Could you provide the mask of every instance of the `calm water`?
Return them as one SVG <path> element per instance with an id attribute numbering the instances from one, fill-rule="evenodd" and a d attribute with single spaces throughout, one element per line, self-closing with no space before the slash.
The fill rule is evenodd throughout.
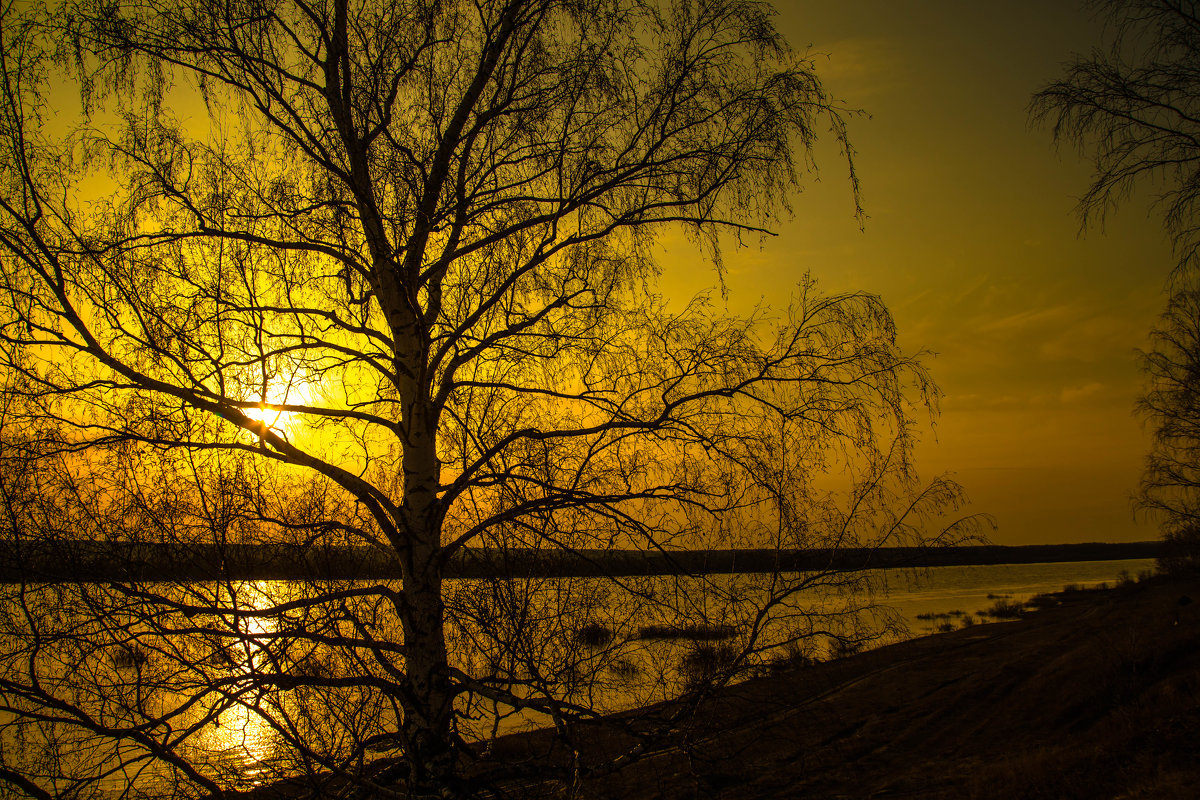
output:
<path id="1" fill-rule="evenodd" d="M 939 567 L 916 572 L 888 573 L 889 603 L 899 610 L 913 634 L 929 633 L 935 623 L 920 619 L 918 615 L 943 614 L 959 611 L 975 616 L 977 621 L 982 621 L 977 613 L 992 606 L 1000 596 L 1021 603 L 1040 593 L 1060 591 L 1069 584 L 1087 588 L 1105 583 L 1112 585 L 1121 579 L 1122 573 L 1134 579 L 1142 572 L 1154 570 L 1154 559 L 1132 560 L 1049 563 L 1039 564 Z"/>
<path id="2" fill-rule="evenodd" d="M 1070 584 L 1087 587 L 1116 582 L 1122 574 L 1136 578 L 1139 573 L 1153 569 L 1153 560 L 1115 561 L 931 568 L 926 570 L 890 571 L 880 575 L 888 594 L 878 600 L 897 610 L 912 635 L 927 633 L 946 618 L 959 625 L 963 616 L 972 615 L 978 623 L 988 621 L 977 613 L 992 606 L 1000 598 L 1020 603 L 1039 593 L 1058 591 Z M 238 776 L 234 784 L 243 789 L 269 779 L 267 766 L 276 763 L 281 752 L 275 731 L 246 706 L 233 706 L 220 716 L 220 725 L 210 725 L 191 740 L 191 746 L 206 754 L 203 758 L 222 765 L 222 770 Z M 591 700 L 609 710 L 660 699 L 652 693 L 667 694 L 679 685 L 678 665 L 687 643 L 679 641 L 652 642 L 630 651 L 641 666 L 640 677 L 646 686 L 635 688 L 636 677 L 623 687 L 612 682 Z M 118 795 L 130 777 L 117 773 L 103 786 Z M 518 714 L 499 725 L 499 732 L 534 723 Z M 158 785 L 164 781 L 151 770 L 140 777 L 144 785 Z M 929 620 L 921 616 L 953 613 L 954 617 Z M 276 584 L 271 594 L 288 591 L 286 585 Z M 653 662 L 659 665 L 657 671 L 645 668 Z M 4 748 L 10 742 L 0 741 L 0 755 Z"/>

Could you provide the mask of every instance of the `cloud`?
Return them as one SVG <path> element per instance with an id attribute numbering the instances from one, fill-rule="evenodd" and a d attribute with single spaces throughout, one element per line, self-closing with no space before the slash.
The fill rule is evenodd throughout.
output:
<path id="1" fill-rule="evenodd" d="M 1094 396 L 1102 392 L 1105 387 L 1103 383 L 1097 382 L 1092 382 L 1081 386 L 1067 387 L 1063 388 L 1060 394 L 1060 401 L 1064 404 L 1073 404 Z"/>
<path id="2" fill-rule="evenodd" d="M 836 96 L 844 96 L 856 102 L 862 98 L 892 90 L 906 84 L 906 71 L 896 43 L 888 38 L 876 36 L 872 37 L 850 37 L 812 48 L 809 53 L 821 78 Z"/>
<path id="3" fill-rule="evenodd" d="M 1049 327 L 1059 328 L 1077 321 L 1087 312 L 1074 303 L 1064 303 L 1037 308 L 1030 308 L 988 320 L 986 316 L 976 317 L 975 330 L 980 333 L 994 334 L 1004 337 L 1015 337 L 1021 334 Z"/>

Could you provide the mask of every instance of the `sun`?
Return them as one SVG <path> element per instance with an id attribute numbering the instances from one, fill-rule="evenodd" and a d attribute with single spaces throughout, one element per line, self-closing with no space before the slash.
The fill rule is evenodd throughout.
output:
<path id="1" fill-rule="evenodd" d="M 265 391 L 259 390 L 257 398 L 247 398 L 258 400 L 258 406 L 244 409 L 245 416 L 263 423 L 270 428 L 278 430 L 295 428 L 300 422 L 302 414 L 296 412 L 279 410 L 278 405 L 303 406 L 311 405 L 316 388 L 313 383 L 297 374 L 286 380 L 269 381 L 265 383 Z"/>

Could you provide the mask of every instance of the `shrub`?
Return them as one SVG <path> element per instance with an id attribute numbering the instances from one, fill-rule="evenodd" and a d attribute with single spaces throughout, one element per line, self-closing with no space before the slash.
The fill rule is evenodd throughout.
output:
<path id="1" fill-rule="evenodd" d="M 1060 605 L 1061 601 L 1053 594 L 1049 593 L 1038 593 L 1025 603 L 1026 606 L 1036 609 L 1041 609 Z"/>
<path id="2" fill-rule="evenodd" d="M 628 659 L 622 658 L 613 661 L 608 667 L 609 670 L 616 678 L 624 680 L 630 680 L 636 677 L 640 671 L 639 667 L 632 661 Z"/>
<path id="3" fill-rule="evenodd" d="M 682 656 L 681 661 L 680 672 L 688 683 L 693 686 L 711 679 L 730 667 L 738 656 L 738 650 L 729 643 L 716 644 L 698 643 Z"/>
<path id="4" fill-rule="evenodd" d="M 812 652 L 809 641 L 801 642 L 792 641 L 788 643 L 771 657 L 767 665 L 768 671 L 773 673 L 778 672 L 785 672 L 810 667 L 821 662 Z"/>
<path id="5" fill-rule="evenodd" d="M 640 627 L 637 638 L 642 639 L 686 639 L 694 641 L 715 641 L 733 638 L 736 634 L 736 630 L 733 626 L 704 624 L 679 626 L 654 624 Z"/>
<path id="6" fill-rule="evenodd" d="M 936 620 L 947 620 L 953 618 L 965 616 L 966 612 L 956 609 L 948 612 L 936 613 L 926 613 L 917 615 L 916 619 L 929 621 Z"/>
<path id="7" fill-rule="evenodd" d="M 113 649 L 110 655 L 114 666 L 120 669 L 127 669 L 137 667 L 145 663 L 149 660 L 148 652 L 136 644 L 122 644 Z"/>
<path id="8" fill-rule="evenodd" d="M 575 641 L 586 646 L 596 648 L 606 646 L 611 640 L 613 635 L 611 630 L 602 624 L 597 622 L 590 622 L 579 628 L 575 633 Z"/>
<path id="9" fill-rule="evenodd" d="M 988 609 L 977 612 L 982 616 L 984 616 L 1000 619 L 1011 619 L 1018 618 L 1024 614 L 1024 605 L 1011 600 L 999 599 Z"/>
<path id="10" fill-rule="evenodd" d="M 830 652 L 830 658 L 837 659 L 847 657 L 859 653 L 863 648 L 863 643 L 857 640 L 849 639 L 834 638 L 831 643 Z"/>

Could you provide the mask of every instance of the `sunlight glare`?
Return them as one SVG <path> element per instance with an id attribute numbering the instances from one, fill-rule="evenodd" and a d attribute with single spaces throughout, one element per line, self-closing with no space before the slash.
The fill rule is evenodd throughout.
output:
<path id="1" fill-rule="evenodd" d="M 252 419 L 265 423 L 268 427 L 278 431 L 294 429 L 302 418 L 300 413 L 276 410 L 270 406 L 289 405 L 307 405 L 311 404 L 315 388 L 314 384 L 295 374 L 290 380 L 267 383 L 265 396 L 260 397 L 259 406 L 243 410 L 245 414 Z"/>

